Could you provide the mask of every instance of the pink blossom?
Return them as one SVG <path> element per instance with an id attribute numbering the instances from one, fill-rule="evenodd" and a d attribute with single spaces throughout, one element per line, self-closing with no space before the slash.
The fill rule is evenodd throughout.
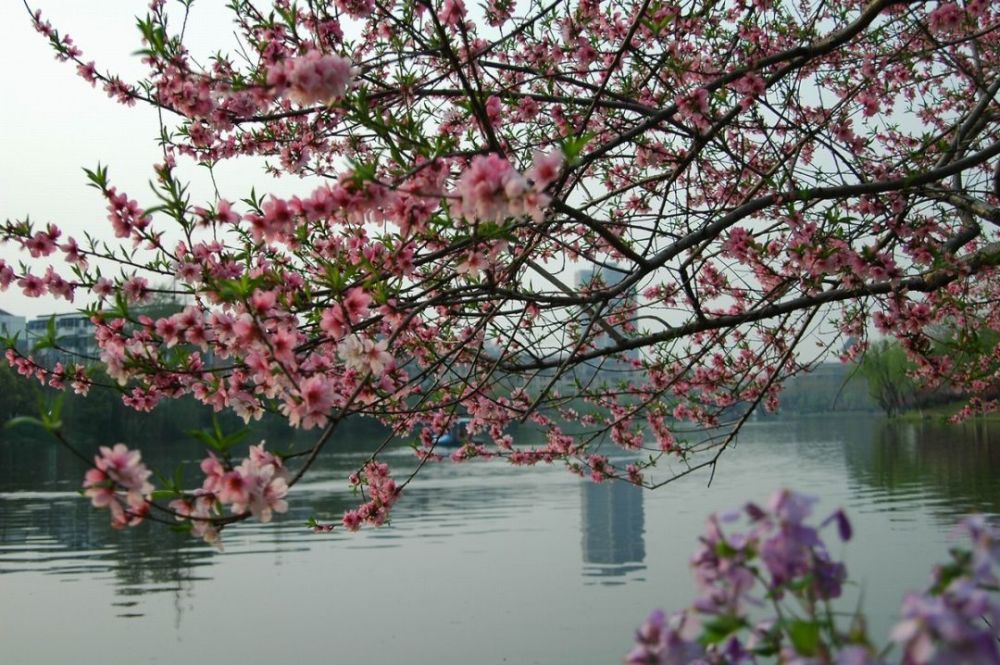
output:
<path id="1" fill-rule="evenodd" d="M 383 340 L 366 346 L 366 358 L 368 369 L 374 377 L 379 377 L 387 370 L 395 366 L 395 359 L 387 350 L 387 340 Z"/>
<path id="2" fill-rule="evenodd" d="M 43 256 L 47 256 L 55 251 L 57 247 L 53 237 L 45 232 L 38 232 L 25 241 L 24 245 L 29 251 L 32 257 L 37 258 Z"/>
<path id="3" fill-rule="evenodd" d="M 218 494 L 222 492 L 223 479 L 226 473 L 225 469 L 219 460 L 215 455 L 210 453 L 200 464 L 200 468 L 205 475 L 205 479 L 203 483 L 203 488 L 208 492 L 214 494 Z"/>
<path id="4" fill-rule="evenodd" d="M 288 328 L 282 327 L 277 330 L 268 338 L 268 342 L 275 359 L 287 367 L 295 364 L 295 348 L 298 342 L 298 338 L 296 332 Z"/>
<path id="5" fill-rule="evenodd" d="M 51 265 L 47 270 L 45 276 L 45 281 L 49 292 L 54 296 L 63 298 L 72 303 L 74 298 L 75 285 L 64 279 L 54 271 Z"/>
<path id="6" fill-rule="evenodd" d="M 87 63 L 78 65 L 77 69 L 78 75 L 90 83 L 92 87 L 96 86 L 97 78 L 96 64 L 92 61 Z"/>
<path id="7" fill-rule="evenodd" d="M 114 292 L 114 284 L 108 279 L 100 276 L 94 283 L 91 288 L 95 295 L 105 298 L 113 294 Z"/>
<path id="8" fill-rule="evenodd" d="M 352 18 L 359 19 L 365 18 L 371 15 L 374 10 L 374 4 L 373 0 L 337 0 L 336 4 L 338 8 Z"/>
<path id="9" fill-rule="evenodd" d="M 474 250 L 470 250 L 456 267 L 457 274 L 465 274 L 474 277 L 478 276 L 482 269 L 486 267 L 487 263 L 485 258 L 481 252 Z"/>
<path id="10" fill-rule="evenodd" d="M 193 500 L 185 499 L 177 499 L 169 503 L 169 508 L 175 512 L 175 518 L 179 521 L 190 520 L 192 527 L 192 532 L 195 536 L 200 537 L 207 543 L 214 546 L 221 551 L 222 547 L 221 534 L 213 521 L 217 516 L 214 509 L 214 496 L 209 494 L 196 495 Z"/>
<path id="11" fill-rule="evenodd" d="M 458 208 L 461 215 L 467 219 L 501 222 L 509 217 L 529 215 L 539 221 L 550 199 L 540 191 L 557 176 L 562 159 L 562 152 L 556 151 L 547 155 L 536 155 L 536 160 L 532 173 L 539 181 L 533 185 L 526 177 L 514 170 L 508 161 L 498 155 L 476 156 L 457 182 L 455 192 L 460 201 Z"/>
<path id="12" fill-rule="evenodd" d="M 379 377 L 384 370 L 394 364 L 393 356 L 386 351 L 386 341 L 374 342 L 370 339 L 355 334 L 347 337 L 341 342 L 338 348 L 340 356 L 348 368 L 364 373 L 370 372 L 374 376 Z"/>
<path id="13" fill-rule="evenodd" d="M 17 283 L 22 289 L 25 296 L 30 297 L 38 297 L 42 295 L 46 292 L 45 282 L 40 278 L 27 272 Z"/>
<path id="14" fill-rule="evenodd" d="M 293 101 L 304 106 L 316 104 L 327 104 L 345 95 L 355 75 L 351 62 L 346 58 L 336 55 L 325 55 L 315 49 L 300 57 L 287 59 L 282 63 L 271 68 L 268 73 L 268 82 L 286 94 Z"/>
<path id="15" fill-rule="evenodd" d="M 64 253 L 64 259 L 67 263 L 78 266 L 85 269 L 88 265 L 84 252 L 82 251 L 73 237 L 69 237 L 66 242 L 59 247 Z"/>
<path id="16" fill-rule="evenodd" d="M 119 194 L 113 186 L 106 194 L 109 204 L 107 208 L 109 212 L 108 218 L 111 222 L 115 232 L 116 237 L 123 238 L 128 237 L 134 230 L 141 231 L 147 227 L 151 221 L 135 200 L 130 199 L 123 193 Z"/>
<path id="17" fill-rule="evenodd" d="M 216 216 L 219 221 L 228 224 L 236 224 L 240 219 L 240 214 L 234 211 L 232 207 L 232 203 L 225 199 L 220 199 L 217 204 L 216 209 Z"/>
<path id="18" fill-rule="evenodd" d="M 108 507 L 111 512 L 111 523 L 114 528 L 121 528 L 141 523 L 149 509 L 148 498 L 153 489 L 153 485 L 147 481 L 151 473 L 141 461 L 141 456 L 138 451 L 130 450 L 123 444 L 117 444 L 112 448 L 100 446 L 99 453 L 95 458 L 95 467 L 88 470 L 83 483 L 84 494 L 89 497 L 94 507 Z M 118 494 L 119 489 L 126 492 L 124 499 Z"/>
<path id="19" fill-rule="evenodd" d="M 345 512 L 342 521 L 344 527 L 351 531 L 356 531 L 360 529 L 362 522 L 361 514 L 355 510 L 350 510 Z"/>
<path id="20" fill-rule="evenodd" d="M 369 306 L 372 300 L 369 294 L 364 291 L 361 287 L 356 287 L 349 290 L 344 298 L 342 305 L 350 322 L 358 322 L 369 316 Z"/>
<path id="21" fill-rule="evenodd" d="M 110 448 L 104 446 L 100 447 L 100 454 L 95 457 L 95 467 L 107 474 L 109 478 L 122 487 L 141 496 L 145 496 L 152 492 L 153 487 L 147 480 L 152 474 L 141 461 L 141 453 L 136 450 L 130 450 L 123 444 L 119 443 Z"/>
<path id="22" fill-rule="evenodd" d="M 320 324 L 320 329 L 335 340 L 339 340 L 343 338 L 350 329 L 343 309 L 339 304 L 332 307 L 325 309 L 321 315 Z"/>
<path id="23" fill-rule="evenodd" d="M 91 468 L 86 472 L 83 487 L 85 488 L 84 495 L 91 499 L 92 505 L 99 508 L 107 507 L 113 500 L 115 495 L 114 484 L 106 473 L 98 468 Z"/>
<path id="24" fill-rule="evenodd" d="M 536 191 L 544 190 L 547 186 L 557 178 L 562 168 L 564 161 L 563 153 L 557 149 L 546 153 L 539 151 L 535 152 L 533 158 L 533 165 L 525 174 L 532 184 Z"/>
<path id="25" fill-rule="evenodd" d="M 466 14 L 466 9 L 463 0 L 445 0 L 440 13 L 439 18 L 444 25 L 455 27 L 462 23 Z"/>
<path id="26" fill-rule="evenodd" d="M 0 258 L 0 291 L 5 291 L 16 276 L 12 268 L 4 261 Z"/>
<path id="27" fill-rule="evenodd" d="M 289 410 L 289 422 L 293 427 L 300 426 L 305 429 L 309 429 L 315 426 L 324 426 L 328 421 L 330 414 L 335 402 L 335 395 L 332 384 L 326 377 L 317 375 L 305 380 L 301 385 L 299 391 L 302 400 Z"/>
<path id="28" fill-rule="evenodd" d="M 282 513 L 287 511 L 287 503 L 284 499 L 288 492 L 287 475 L 277 459 L 264 451 L 261 443 L 254 452 L 237 467 L 222 477 L 219 499 L 222 503 L 231 504 L 232 512 L 236 514 L 249 512 L 263 522 L 269 522 L 275 512 Z"/>
<path id="29" fill-rule="evenodd" d="M 943 33 L 951 33 L 957 31 L 961 26 L 965 18 L 965 13 L 961 7 L 955 2 L 946 2 L 940 4 L 929 16 L 928 22 L 932 31 Z"/>
<path id="30" fill-rule="evenodd" d="M 122 285 L 122 292 L 130 303 L 140 303 L 146 301 L 150 295 L 148 289 L 148 280 L 142 276 L 134 275 L 125 281 Z"/>

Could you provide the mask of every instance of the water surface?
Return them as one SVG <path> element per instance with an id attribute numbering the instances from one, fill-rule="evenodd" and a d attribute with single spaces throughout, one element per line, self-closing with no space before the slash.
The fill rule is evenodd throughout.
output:
<path id="1" fill-rule="evenodd" d="M 292 512 L 269 525 L 243 524 L 226 530 L 224 554 L 153 524 L 118 533 L 77 492 L 82 474 L 79 463 L 46 441 L 0 442 L 0 641 L 5 665 L 94 662 L 107 665 L 215 661 L 253 664 L 280 661 L 302 663 L 352 662 L 574 664 L 619 662 L 637 625 L 652 607 L 679 608 L 691 601 L 694 589 L 686 566 L 707 513 L 763 499 L 782 486 L 822 496 L 821 513 L 843 505 L 855 521 L 856 541 L 832 553 L 843 557 L 864 598 L 874 635 L 887 633 L 904 590 L 924 586 L 931 563 L 943 559 L 958 517 L 969 512 L 1000 513 L 1000 428 L 981 424 L 956 427 L 926 424 L 889 425 L 870 417 L 761 422 L 748 426 L 707 487 L 707 475 L 689 477 L 650 494 L 619 483 L 592 484 L 555 467 L 513 469 L 498 461 L 428 466 L 408 489 L 388 528 L 356 534 L 314 535 L 301 525 L 309 515 L 336 516 L 352 503 L 343 478 L 365 458 L 367 442 L 338 441 L 315 474 L 292 491 Z M 158 463 L 196 451 L 190 443 L 151 447 L 145 456 Z M 408 451 L 391 452 L 388 460 L 401 469 L 414 464 Z"/>

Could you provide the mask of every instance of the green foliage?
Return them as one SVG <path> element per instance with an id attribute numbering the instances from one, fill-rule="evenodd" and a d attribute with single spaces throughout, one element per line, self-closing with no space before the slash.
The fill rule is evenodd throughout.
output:
<path id="1" fill-rule="evenodd" d="M 869 393 L 882 410 L 889 416 L 894 416 L 913 404 L 917 386 L 908 374 L 914 367 L 903 348 L 894 340 L 881 340 L 869 346 L 859 365 L 859 371 L 868 383 Z"/>
<path id="2" fill-rule="evenodd" d="M 587 144 L 596 135 L 592 132 L 587 132 L 577 136 L 571 136 L 564 139 L 561 145 L 566 161 L 571 164 L 575 163 L 578 158 Z"/>
<path id="3" fill-rule="evenodd" d="M 865 412 L 874 412 L 879 408 L 869 395 L 866 381 L 856 366 L 836 362 L 820 364 L 811 371 L 794 377 L 786 382 L 780 396 L 780 409 L 782 414 L 823 414 L 836 411 Z"/>
<path id="4" fill-rule="evenodd" d="M 95 169 L 91 170 L 86 168 L 83 169 L 89 181 L 90 181 L 89 186 L 99 189 L 103 193 L 108 191 L 108 168 L 98 163 Z"/>
<path id="5" fill-rule="evenodd" d="M 250 429 L 245 427 L 237 431 L 226 434 L 223 429 L 216 414 L 212 414 L 212 429 L 190 430 L 188 434 L 202 443 L 206 446 L 220 453 L 226 454 L 230 448 L 244 439 L 250 433 Z"/>
<path id="6" fill-rule="evenodd" d="M 0 424 L 5 424 L 17 418 L 27 417 L 28 415 L 37 413 L 37 406 L 41 391 L 37 383 L 32 382 L 20 376 L 9 366 L 5 363 L 0 363 Z"/>
<path id="7" fill-rule="evenodd" d="M 735 615 L 722 615 L 704 624 L 704 631 L 701 640 L 704 645 L 718 644 L 726 640 L 729 636 L 745 627 L 747 624 L 745 618 Z"/>
<path id="8" fill-rule="evenodd" d="M 808 621 L 794 620 L 789 622 L 787 628 L 788 634 L 797 653 L 804 656 L 813 657 L 818 654 L 821 641 L 820 627 L 815 621 Z"/>
<path id="9" fill-rule="evenodd" d="M 163 401 L 150 413 L 136 412 L 122 402 L 120 389 L 110 388 L 115 383 L 99 370 L 90 370 L 91 378 L 96 384 L 86 396 L 44 388 L 34 379 L 20 376 L 5 363 L 0 363 L 0 439 L 36 438 L 44 430 L 60 430 L 81 446 L 106 445 L 120 441 L 142 441 L 145 448 L 155 449 L 162 445 L 174 446 L 180 444 L 194 448 L 192 438 L 199 444 L 223 453 L 241 442 L 255 443 L 264 439 L 291 445 L 299 439 L 313 441 L 315 432 L 292 429 L 281 415 L 269 414 L 247 427 L 243 421 L 232 413 L 215 414 L 211 408 L 190 397 Z M 351 418 L 340 426 L 341 435 L 352 439 L 378 441 L 387 434 L 386 428 L 371 419 Z M 170 483 L 161 482 L 159 486 L 170 488 Z M 277 455 L 281 451 L 270 449 Z"/>
<path id="10" fill-rule="evenodd" d="M 252 295 L 254 291 L 264 287 L 266 283 L 266 279 L 262 276 L 254 277 L 245 274 L 236 279 L 218 279 L 215 285 L 219 298 L 224 302 L 240 302 L 244 301 Z"/>

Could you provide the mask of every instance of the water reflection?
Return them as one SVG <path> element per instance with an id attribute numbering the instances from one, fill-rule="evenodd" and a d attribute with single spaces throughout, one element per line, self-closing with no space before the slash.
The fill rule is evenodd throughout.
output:
<path id="1" fill-rule="evenodd" d="M 107 516 L 92 509 L 87 502 L 75 495 L 59 493 L 20 496 L 8 494 L 0 495 L 0 576 L 32 573 L 56 577 L 64 583 L 96 578 L 115 591 L 111 605 L 120 609 L 118 617 L 142 616 L 139 598 L 158 593 L 177 593 L 198 579 L 202 568 L 210 563 L 210 554 L 200 547 L 191 547 L 191 538 L 162 529 L 141 528 L 114 534 L 105 522 Z"/>
<path id="2" fill-rule="evenodd" d="M 933 513 L 947 519 L 956 514 L 977 512 L 998 513 L 1000 509 L 1000 423 L 974 422 L 955 425 L 930 421 L 900 423 L 872 422 L 869 436 L 844 439 L 843 454 L 849 476 L 858 489 L 857 500 L 873 510 L 891 510 L 899 506 L 919 504 L 927 507 Z"/>
<path id="3" fill-rule="evenodd" d="M 106 512 L 94 510 L 78 494 L 82 470 L 78 462 L 48 441 L 0 442 L 0 624 L 3 628 L 4 663 L 71 662 L 81 650 L 96 651 L 109 642 L 190 659 L 221 655 L 218 634 L 246 634 L 221 659 L 261 662 L 272 656 L 306 664 L 329 662 L 331 640 L 344 660 L 368 657 L 370 645 L 378 644 L 384 658 L 414 663 L 507 662 L 567 663 L 619 661 L 635 626 L 652 607 L 681 608 L 694 596 L 687 564 L 708 511 L 733 507 L 785 485 L 823 496 L 826 506 L 846 505 L 854 518 L 859 537 L 845 550 L 852 576 L 860 581 L 876 634 L 886 634 L 904 590 L 923 584 L 930 564 L 944 555 L 949 527 L 966 511 L 1000 512 L 1000 425 L 982 423 L 957 427 L 928 423 L 887 424 L 874 418 L 816 419 L 752 424 L 723 463 L 711 488 L 696 476 L 649 495 L 622 483 L 593 484 L 553 467 L 511 468 L 501 462 L 429 465 L 406 491 L 389 528 L 365 533 L 316 536 L 303 526 L 309 516 L 335 521 L 354 500 L 345 479 L 366 457 L 371 441 L 344 438 L 319 459 L 307 482 L 293 488 L 291 513 L 268 525 L 247 522 L 225 530 L 225 554 L 154 524 L 118 533 L 110 529 Z M 143 449 L 152 466 L 169 471 L 177 464 L 192 467 L 187 477 L 194 480 L 199 450 L 187 443 Z M 400 479 L 417 463 L 409 451 L 390 452 L 389 461 Z M 45 639 L 47 621 L 77 632 L 65 640 Z M 134 665 L 133 650 L 124 649 L 101 662 Z M 324 636 L 324 640 L 273 638 L 277 630 Z M 282 607 L 282 617 L 250 609 Z"/>
<path id="4" fill-rule="evenodd" d="M 645 559 L 643 493 L 641 489 L 623 482 L 613 482 L 598 483 L 587 482 L 581 486 L 581 545 L 585 576 L 607 578 L 614 578 L 645 569 Z M 603 579 L 602 584 L 616 583 L 614 579 Z"/>

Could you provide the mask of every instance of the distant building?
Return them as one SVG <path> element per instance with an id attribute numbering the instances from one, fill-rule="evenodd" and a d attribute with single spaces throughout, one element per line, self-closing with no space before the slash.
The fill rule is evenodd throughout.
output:
<path id="1" fill-rule="evenodd" d="M 592 285 L 595 279 L 600 281 L 604 287 L 614 287 L 629 275 L 627 271 L 620 269 L 617 265 L 609 264 L 577 271 L 576 287 L 581 290 Z M 633 310 L 626 321 L 617 323 L 613 327 L 619 331 L 634 324 L 635 310 L 637 302 L 637 294 L 633 285 L 622 294 L 610 301 L 602 313 L 602 318 L 606 318 L 609 310 L 619 310 L 623 308 Z M 607 332 L 596 331 L 595 346 L 599 348 L 613 347 L 615 343 Z M 585 311 L 581 318 L 581 328 L 589 325 L 589 313 Z M 639 357 L 637 350 L 625 351 L 625 357 L 629 359 L 635 359 Z"/>
<path id="2" fill-rule="evenodd" d="M 618 343 L 608 331 L 608 326 L 622 337 L 627 337 L 625 328 L 632 329 L 634 325 L 635 310 L 638 300 L 635 288 L 631 287 L 613 299 L 601 310 L 600 317 L 605 325 L 595 322 L 595 328 L 590 331 L 590 340 L 597 350 L 614 348 Z M 576 366 L 564 379 L 567 384 L 583 383 L 587 384 L 596 379 L 603 381 L 634 381 L 634 374 L 637 370 L 633 364 L 641 359 L 641 350 L 629 349 L 609 357 L 598 358 Z M 628 272 L 612 263 L 579 270 L 576 275 L 576 288 L 581 291 L 594 286 L 595 278 L 605 288 L 615 286 L 628 276 Z M 581 335 L 590 324 L 592 314 L 590 310 L 583 309 L 577 319 Z M 616 309 L 618 312 L 632 310 L 624 321 L 609 318 L 609 314 Z"/>
<path id="3" fill-rule="evenodd" d="M 28 346 L 33 347 L 41 340 L 48 336 L 50 321 L 53 321 L 57 348 L 42 349 L 36 354 L 36 359 L 45 364 L 53 364 L 57 362 L 78 362 L 83 363 L 98 356 L 99 350 L 95 338 L 95 327 L 87 315 L 74 312 L 40 317 L 27 322 L 26 335 Z"/>
<path id="4" fill-rule="evenodd" d="M 590 577 L 616 577 L 643 570 L 645 566 L 643 489 L 621 481 L 610 481 L 601 484 L 586 482 L 582 483 L 582 556 L 585 567 L 585 574 Z"/>
<path id="5" fill-rule="evenodd" d="M 21 316 L 14 315 L 0 308 L 0 337 L 9 338 L 17 337 L 19 347 L 26 346 L 26 318 Z"/>

